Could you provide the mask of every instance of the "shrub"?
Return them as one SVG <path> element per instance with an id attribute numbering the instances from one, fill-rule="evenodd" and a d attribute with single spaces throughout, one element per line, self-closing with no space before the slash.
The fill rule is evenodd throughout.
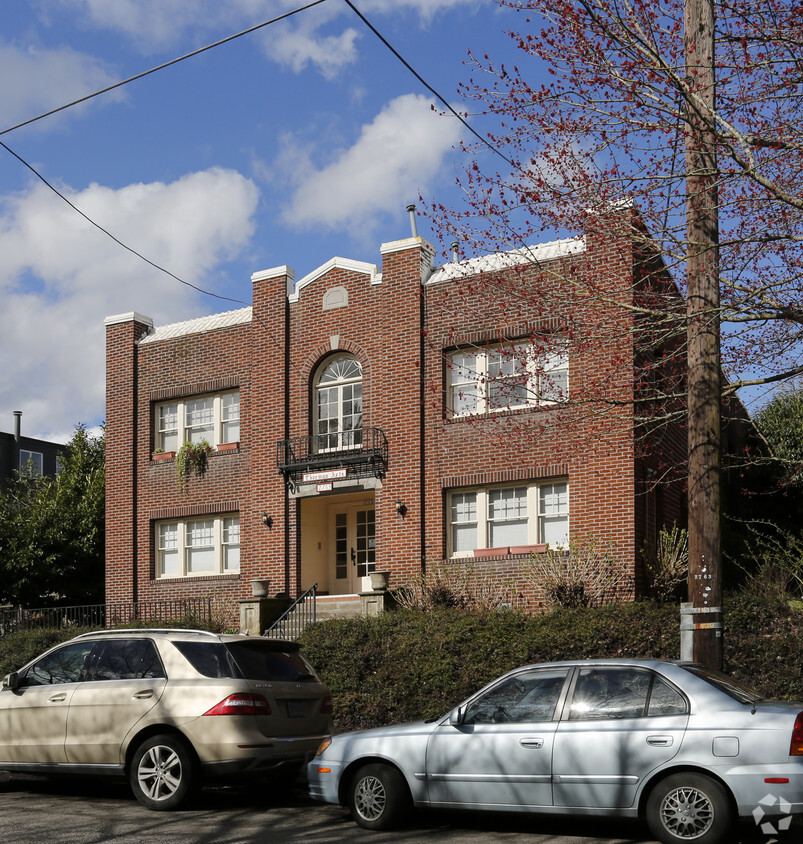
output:
<path id="1" fill-rule="evenodd" d="M 652 601 L 610 603 L 598 608 L 560 608 L 534 617 L 511 611 L 475 612 L 436 606 L 425 612 L 403 609 L 374 618 L 325 621 L 308 628 L 300 638 L 306 654 L 332 690 L 336 732 L 440 716 L 504 672 L 521 665 L 565 659 L 646 657 L 676 659 L 679 655 L 679 607 Z M 726 635 L 724 653 L 725 670 L 755 687 L 765 696 L 803 699 L 803 612 L 766 596 L 741 593 L 725 600 Z"/>

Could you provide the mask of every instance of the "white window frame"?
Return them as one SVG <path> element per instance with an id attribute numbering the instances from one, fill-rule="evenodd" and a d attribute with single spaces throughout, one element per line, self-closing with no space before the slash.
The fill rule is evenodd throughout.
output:
<path id="1" fill-rule="evenodd" d="M 447 354 L 447 403 L 449 412 L 456 417 L 500 412 L 507 410 L 550 405 L 566 401 L 569 394 L 569 364 L 568 347 L 564 339 L 547 342 L 518 341 L 481 347 L 462 348 Z M 493 386 L 506 383 L 518 383 L 525 393 L 523 400 L 517 402 L 511 395 L 506 403 L 494 404 Z M 557 388 L 552 379 L 559 381 L 560 397 L 550 396 Z"/>
<path id="2" fill-rule="evenodd" d="M 225 392 L 199 395 L 157 403 L 154 407 L 154 442 L 156 451 L 176 452 L 184 442 L 200 442 L 206 439 L 213 446 L 240 441 L 240 390 L 230 390 Z M 195 411 L 202 411 L 197 405 L 207 401 L 210 405 L 206 420 L 195 420 Z M 211 432 L 207 432 L 206 428 L 211 428 Z M 164 425 L 165 417 L 168 421 Z"/>
<path id="3" fill-rule="evenodd" d="M 513 483 L 509 484 L 455 489 L 447 493 L 446 501 L 448 557 L 471 557 L 474 550 L 503 547 L 547 544 L 549 522 L 565 522 L 565 539 L 557 543 L 552 543 L 551 547 L 564 547 L 568 546 L 570 510 L 569 484 L 566 477 L 547 481 Z M 491 544 L 495 525 L 521 523 L 523 512 L 526 516 L 526 523 L 519 539 Z M 476 540 L 471 549 L 465 547 L 465 529 L 463 533 L 462 550 L 455 551 L 455 529 L 464 526 L 474 525 L 476 530 Z M 526 508 L 504 508 L 497 518 L 494 513 L 493 500 L 497 493 L 501 493 L 506 502 L 521 496 L 526 502 Z M 471 515 L 470 519 L 455 519 L 455 515 Z M 512 492 L 506 491 L 518 491 L 518 497 Z"/>
<path id="4" fill-rule="evenodd" d="M 43 453 L 27 450 L 20 449 L 19 454 L 19 464 L 18 468 L 21 475 L 25 477 L 34 478 L 44 477 L 44 458 Z"/>
<path id="5" fill-rule="evenodd" d="M 225 574 L 238 574 L 240 570 L 240 519 L 237 513 L 192 517 L 182 520 L 162 520 L 154 523 L 155 558 L 155 579 L 198 577 Z M 191 560 L 194 550 L 199 552 L 208 551 L 212 566 L 202 569 L 191 571 Z M 169 554 L 174 564 L 165 565 Z M 196 540 L 206 540 L 193 542 L 194 533 Z M 204 530 L 208 535 L 202 537 Z"/>
<path id="6" fill-rule="evenodd" d="M 315 451 L 320 452 L 347 450 L 358 448 L 362 445 L 363 417 L 363 375 L 361 363 L 353 356 L 348 354 L 341 354 L 325 360 L 316 375 L 314 383 Z M 337 373 L 336 369 L 342 369 L 347 365 L 353 372 L 347 376 Z M 321 416 L 324 407 L 328 410 L 334 409 L 334 413 Z M 351 412 L 345 413 L 346 406 L 350 406 Z"/>

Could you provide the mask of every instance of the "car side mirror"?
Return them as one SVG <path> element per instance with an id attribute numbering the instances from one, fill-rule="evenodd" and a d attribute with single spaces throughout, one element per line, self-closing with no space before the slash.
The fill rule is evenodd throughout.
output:
<path id="1" fill-rule="evenodd" d="M 19 676 L 17 672 L 12 672 L 4 677 L 2 685 L 3 685 L 3 688 L 7 688 L 12 691 L 14 691 L 19 688 Z"/>
<path id="2" fill-rule="evenodd" d="M 458 726 L 462 725 L 464 720 L 465 714 L 465 707 L 459 706 L 450 712 L 449 722 L 451 726 Z"/>

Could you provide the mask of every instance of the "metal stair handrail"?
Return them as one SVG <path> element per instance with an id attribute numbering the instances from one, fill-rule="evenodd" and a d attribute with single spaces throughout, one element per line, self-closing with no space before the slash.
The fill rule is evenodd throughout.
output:
<path id="1" fill-rule="evenodd" d="M 281 639 L 295 639 L 305 627 L 316 621 L 317 613 L 317 593 L 318 583 L 315 583 L 297 598 L 263 633 L 263 637 Z"/>

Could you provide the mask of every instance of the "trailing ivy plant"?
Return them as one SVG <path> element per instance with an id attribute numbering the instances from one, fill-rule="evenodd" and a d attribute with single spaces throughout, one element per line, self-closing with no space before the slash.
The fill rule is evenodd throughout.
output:
<path id="1" fill-rule="evenodd" d="M 182 492 L 186 491 L 187 483 L 190 474 L 200 477 L 205 474 L 208 463 L 208 454 L 211 449 L 210 444 L 205 439 L 197 443 L 186 442 L 181 446 L 175 457 L 178 483 L 179 488 Z"/>

